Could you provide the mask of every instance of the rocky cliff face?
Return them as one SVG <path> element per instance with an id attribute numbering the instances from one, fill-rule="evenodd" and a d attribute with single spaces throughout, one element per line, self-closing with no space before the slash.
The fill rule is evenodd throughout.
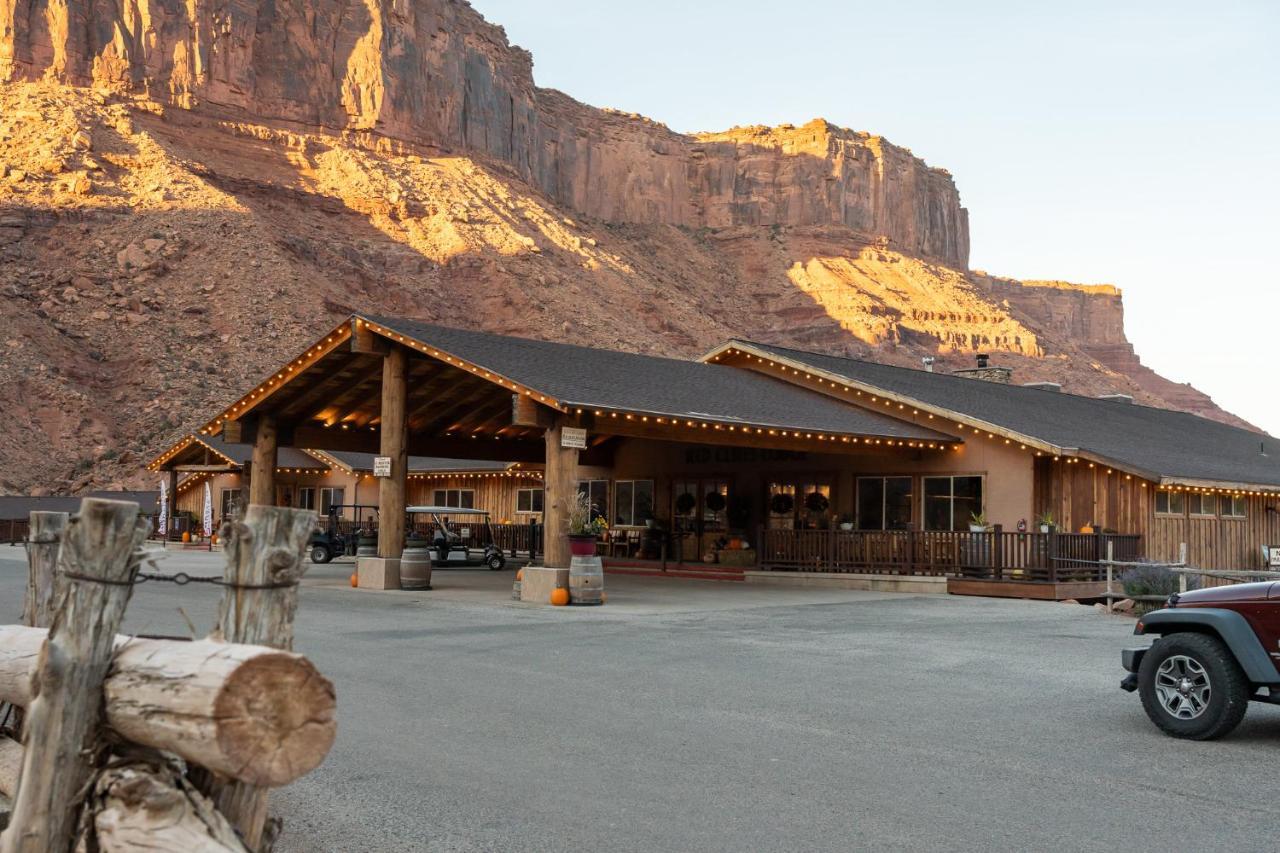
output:
<path id="1" fill-rule="evenodd" d="M 373 146 L 391 140 L 408 146 L 477 154 L 504 165 L 572 211 L 610 222 L 693 227 L 844 225 L 866 239 L 883 239 L 893 249 L 964 268 L 968 260 L 968 222 L 950 175 L 882 139 L 816 121 L 802 127 L 748 128 L 692 137 L 640 117 L 588 107 L 560 93 L 534 87 L 531 55 L 508 44 L 504 32 L 458 0 L 370 0 L 354 4 L 323 0 L 142 1 L 126 4 L 0 0 L 0 80 L 47 79 L 143 92 L 161 103 L 213 113 L 232 113 L 342 132 Z"/>

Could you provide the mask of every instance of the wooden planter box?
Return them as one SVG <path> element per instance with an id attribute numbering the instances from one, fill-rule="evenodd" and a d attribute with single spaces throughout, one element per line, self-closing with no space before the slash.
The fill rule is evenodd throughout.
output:
<path id="1" fill-rule="evenodd" d="M 758 552 L 754 549 L 723 549 L 718 552 L 718 563 L 725 566 L 740 567 L 755 567 L 758 563 Z"/>

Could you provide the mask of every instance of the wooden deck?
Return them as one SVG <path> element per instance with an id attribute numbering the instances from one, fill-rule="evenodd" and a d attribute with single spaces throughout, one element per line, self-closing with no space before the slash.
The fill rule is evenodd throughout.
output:
<path id="1" fill-rule="evenodd" d="M 1064 582 L 1046 582 L 1003 580 L 983 580 L 955 577 L 949 577 L 947 581 L 947 593 L 961 595 L 1055 601 L 1101 597 L 1106 589 L 1106 581 Z"/>

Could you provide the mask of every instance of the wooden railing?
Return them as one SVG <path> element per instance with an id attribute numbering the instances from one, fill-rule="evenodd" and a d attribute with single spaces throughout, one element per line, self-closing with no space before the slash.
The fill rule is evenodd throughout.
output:
<path id="1" fill-rule="evenodd" d="M 847 573 L 952 576 L 981 579 L 1047 582 L 1104 580 L 1105 570 L 1099 563 L 1106 558 L 1109 543 L 1115 560 L 1137 560 L 1142 556 L 1140 535 L 1114 534 L 1023 533 L 998 531 L 978 532 L 795 530 L 764 530 L 760 532 L 761 566 L 769 570 Z"/>
<path id="2" fill-rule="evenodd" d="M 29 519 L 24 518 L 0 521 L 0 543 L 15 545 L 24 543 L 28 535 L 29 525 Z"/>

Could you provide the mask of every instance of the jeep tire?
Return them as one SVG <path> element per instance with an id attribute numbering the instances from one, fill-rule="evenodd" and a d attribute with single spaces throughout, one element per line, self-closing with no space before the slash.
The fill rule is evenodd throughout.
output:
<path id="1" fill-rule="evenodd" d="M 1250 685 L 1228 647 L 1216 637 L 1194 633 L 1175 633 L 1159 639 L 1144 656 L 1138 673 L 1139 691 L 1144 710 L 1156 726 L 1172 737 L 1199 740 L 1208 740 L 1222 737 L 1235 729 L 1244 717 L 1249 699 Z"/>

